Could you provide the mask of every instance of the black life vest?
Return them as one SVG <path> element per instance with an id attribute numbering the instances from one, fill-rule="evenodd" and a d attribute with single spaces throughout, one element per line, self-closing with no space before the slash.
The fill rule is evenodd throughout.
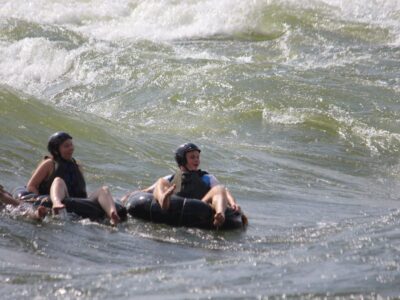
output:
<path id="1" fill-rule="evenodd" d="M 63 159 L 53 160 L 54 164 L 54 170 L 50 177 L 42 182 L 39 186 L 39 194 L 44 195 L 50 194 L 50 188 L 55 178 L 58 177 L 62 178 L 66 184 L 68 191 L 69 197 L 87 198 L 86 185 L 83 175 L 80 170 L 74 158 L 69 161 Z"/>
<path id="2" fill-rule="evenodd" d="M 208 173 L 202 170 L 183 172 L 179 169 L 173 176 L 170 183 L 176 184 L 175 194 L 182 197 L 189 198 L 202 199 L 207 193 L 210 189 L 210 187 L 207 183 L 203 181 L 202 177 Z"/>

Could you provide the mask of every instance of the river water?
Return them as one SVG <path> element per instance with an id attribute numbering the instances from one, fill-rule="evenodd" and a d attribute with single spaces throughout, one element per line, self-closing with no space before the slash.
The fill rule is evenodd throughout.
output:
<path id="1" fill-rule="evenodd" d="M 68 131 L 74 138 L 75 157 L 83 163 L 89 191 L 106 184 L 117 199 L 130 190 L 146 187 L 174 170 L 173 152 L 180 143 L 192 141 L 202 148 L 202 168 L 216 175 L 232 192 L 248 216 L 250 224 L 246 230 L 223 232 L 171 227 L 132 219 L 116 228 L 83 220 L 47 218 L 40 224 L 3 211 L 0 215 L 0 291 L 10 299 L 282 299 L 376 299 L 400 297 L 400 5 L 397 0 L 303 0 L 220 0 L 101 1 L 1 0 L 0 8 L 0 183 L 9 190 L 24 185 L 44 155 L 48 136 L 58 130 Z"/>

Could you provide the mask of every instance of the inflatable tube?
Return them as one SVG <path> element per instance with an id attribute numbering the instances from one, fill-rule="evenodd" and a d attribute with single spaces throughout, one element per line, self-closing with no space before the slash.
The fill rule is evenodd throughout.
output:
<path id="1" fill-rule="evenodd" d="M 174 226 L 179 226 L 194 227 L 206 229 L 217 229 L 213 224 L 213 209 L 207 204 L 197 199 L 184 198 L 174 195 L 172 195 L 169 209 L 164 211 L 150 193 L 139 192 L 130 196 L 127 200 L 125 204 L 127 211 L 132 217 L 150 221 L 157 223 L 162 223 Z M 227 208 L 225 215 L 225 223 L 218 229 L 225 229 L 223 230 L 245 228 L 247 224 L 247 219 L 242 213 L 233 211 L 231 208 Z"/>
<path id="2" fill-rule="evenodd" d="M 62 202 L 65 206 L 68 213 L 73 213 L 77 215 L 82 218 L 88 218 L 93 221 L 102 221 L 106 216 L 105 212 L 97 201 L 85 198 L 65 198 Z M 17 188 L 13 193 L 13 197 L 27 202 L 31 202 L 35 206 L 43 205 L 44 206 L 50 208 L 52 207 L 52 203 L 48 195 L 37 195 L 33 193 L 28 192 L 25 188 Z M 121 221 L 127 221 L 127 210 L 120 201 L 116 200 L 115 204 L 117 211 L 118 216 L 120 217 Z"/>

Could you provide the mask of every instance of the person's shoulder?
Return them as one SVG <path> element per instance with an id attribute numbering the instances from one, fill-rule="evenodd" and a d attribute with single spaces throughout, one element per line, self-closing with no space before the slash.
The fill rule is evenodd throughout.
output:
<path id="1" fill-rule="evenodd" d="M 52 157 L 49 157 L 48 156 L 44 157 L 44 158 L 40 164 L 40 166 L 45 167 L 53 167 L 55 163 L 55 162 Z"/>
<path id="2" fill-rule="evenodd" d="M 50 174 L 54 169 L 55 164 L 54 160 L 50 157 L 45 157 L 39 164 L 35 171 L 36 174 Z"/>
<path id="3" fill-rule="evenodd" d="M 216 176 L 210 173 L 206 172 L 205 171 L 203 176 L 211 178 L 216 178 Z"/>
<path id="4" fill-rule="evenodd" d="M 207 174 L 204 175 L 208 180 L 210 186 L 213 187 L 219 184 L 219 182 L 217 178 L 212 174 L 207 173 Z"/>
<path id="5" fill-rule="evenodd" d="M 204 176 L 214 179 L 216 179 L 216 176 L 212 174 L 205 174 Z"/>

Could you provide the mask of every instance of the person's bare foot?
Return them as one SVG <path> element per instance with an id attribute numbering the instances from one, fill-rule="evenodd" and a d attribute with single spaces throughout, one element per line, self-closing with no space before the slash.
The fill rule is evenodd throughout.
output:
<path id="1" fill-rule="evenodd" d="M 46 207 L 42 206 L 39 206 L 36 211 L 35 214 L 38 219 L 44 219 L 47 214 L 48 211 Z"/>
<path id="2" fill-rule="evenodd" d="M 58 205 L 53 205 L 52 210 L 54 215 L 56 215 L 60 214 L 60 212 L 66 207 L 62 204 Z"/>
<path id="3" fill-rule="evenodd" d="M 169 208 L 170 202 L 170 198 L 173 193 L 174 189 L 175 189 L 175 185 L 173 185 L 166 190 L 165 191 L 160 200 L 160 205 L 163 210 L 167 210 Z"/>
<path id="4" fill-rule="evenodd" d="M 214 215 L 214 218 L 213 225 L 218 228 L 218 227 L 222 226 L 225 221 L 225 217 L 223 213 L 219 212 Z"/>
<path id="5" fill-rule="evenodd" d="M 120 221 L 120 219 L 116 211 L 112 211 L 110 217 L 110 222 L 112 226 L 116 226 Z"/>

